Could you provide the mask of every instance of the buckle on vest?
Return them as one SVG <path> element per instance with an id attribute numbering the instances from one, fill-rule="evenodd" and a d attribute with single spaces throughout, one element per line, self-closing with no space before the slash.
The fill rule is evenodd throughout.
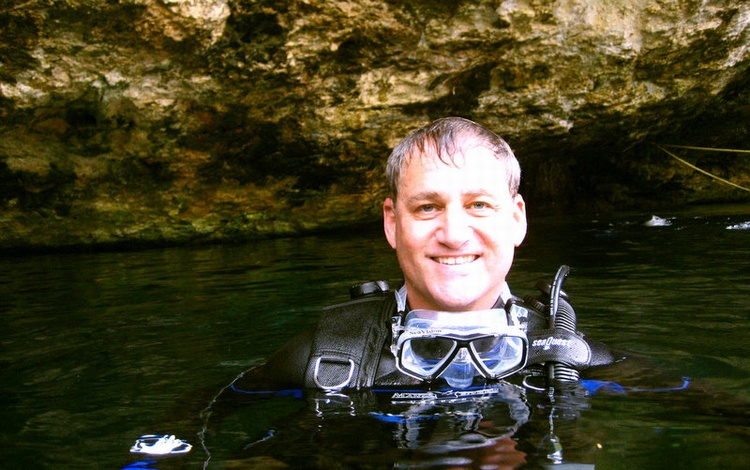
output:
<path id="1" fill-rule="evenodd" d="M 313 379 L 316 386 L 325 391 L 333 391 L 340 390 L 346 387 L 350 384 L 354 374 L 355 364 L 352 359 L 333 356 L 321 356 L 316 359 L 313 372 Z"/>

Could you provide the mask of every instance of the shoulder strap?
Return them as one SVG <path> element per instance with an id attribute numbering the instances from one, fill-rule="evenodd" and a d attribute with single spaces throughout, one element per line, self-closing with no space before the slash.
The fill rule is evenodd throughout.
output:
<path id="1" fill-rule="evenodd" d="M 312 344 L 311 351 L 305 374 L 305 386 L 329 391 L 350 388 L 360 389 L 372 386 L 382 351 L 390 333 L 390 320 L 396 309 L 396 301 L 393 293 L 367 297 L 327 308 L 323 310 Z"/>

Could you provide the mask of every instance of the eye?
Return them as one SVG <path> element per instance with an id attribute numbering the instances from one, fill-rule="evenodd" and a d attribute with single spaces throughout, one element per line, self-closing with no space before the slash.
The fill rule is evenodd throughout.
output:
<path id="1" fill-rule="evenodd" d="M 469 209 L 476 211 L 482 212 L 487 211 L 493 209 L 493 205 L 487 202 L 483 201 L 474 201 L 469 204 Z"/>
<path id="2" fill-rule="evenodd" d="M 427 195 L 426 197 L 421 196 L 412 198 L 405 203 L 407 210 L 411 215 L 413 217 L 419 220 L 426 220 L 431 219 L 439 215 L 444 208 L 442 204 L 431 195 Z"/>

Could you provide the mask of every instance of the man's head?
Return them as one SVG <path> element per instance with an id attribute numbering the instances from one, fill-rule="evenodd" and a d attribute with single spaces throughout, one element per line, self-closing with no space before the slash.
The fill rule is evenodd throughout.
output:
<path id="1" fill-rule="evenodd" d="M 436 310 L 461 311 L 491 308 L 499 296 L 512 263 L 514 250 L 522 241 L 526 232 L 525 204 L 518 192 L 520 168 L 510 148 L 502 138 L 473 122 L 462 118 L 443 118 L 415 131 L 396 147 L 389 158 L 386 171 L 391 193 L 384 203 L 384 226 L 387 239 L 396 251 L 405 279 L 410 307 Z"/>
<path id="2" fill-rule="evenodd" d="M 509 145 L 500 136 L 476 123 L 467 119 L 456 117 L 448 117 L 437 120 L 414 131 L 401 141 L 394 149 L 388 159 L 386 169 L 386 178 L 389 190 L 389 197 L 395 200 L 398 195 L 398 185 L 402 170 L 413 156 L 420 156 L 430 152 L 445 164 L 453 164 L 454 155 L 461 151 L 462 147 L 472 140 L 489 149 L 505 167 L 505 173 L 510 194 L 514 196 L 518 193 L 521 175 L 521 168 Z"/>

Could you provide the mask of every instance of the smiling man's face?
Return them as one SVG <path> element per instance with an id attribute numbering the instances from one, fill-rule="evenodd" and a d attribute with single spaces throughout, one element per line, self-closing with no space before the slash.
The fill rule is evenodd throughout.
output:
<path id="1" fill-rule="evenodd" d="M 479 145 L 468 145 L 454 157 L 455 165 L 442 163 L 429 148 L 426 154 L 412 156 L 401 170 L 397 200 L 386 199 L 383 206 L 385 234 L 391 246 L 395 249 L 406 283 L 409 306 L 413 309 L 426 309 L 450 311 L 465 311 L 491 308 L 499 298 L 505 278 L 512 264 L 515 248 L 522 242 L 526 232 L 525 203 L 520 195 L 511 196 L 503 164 L 486 148 Z"/>

